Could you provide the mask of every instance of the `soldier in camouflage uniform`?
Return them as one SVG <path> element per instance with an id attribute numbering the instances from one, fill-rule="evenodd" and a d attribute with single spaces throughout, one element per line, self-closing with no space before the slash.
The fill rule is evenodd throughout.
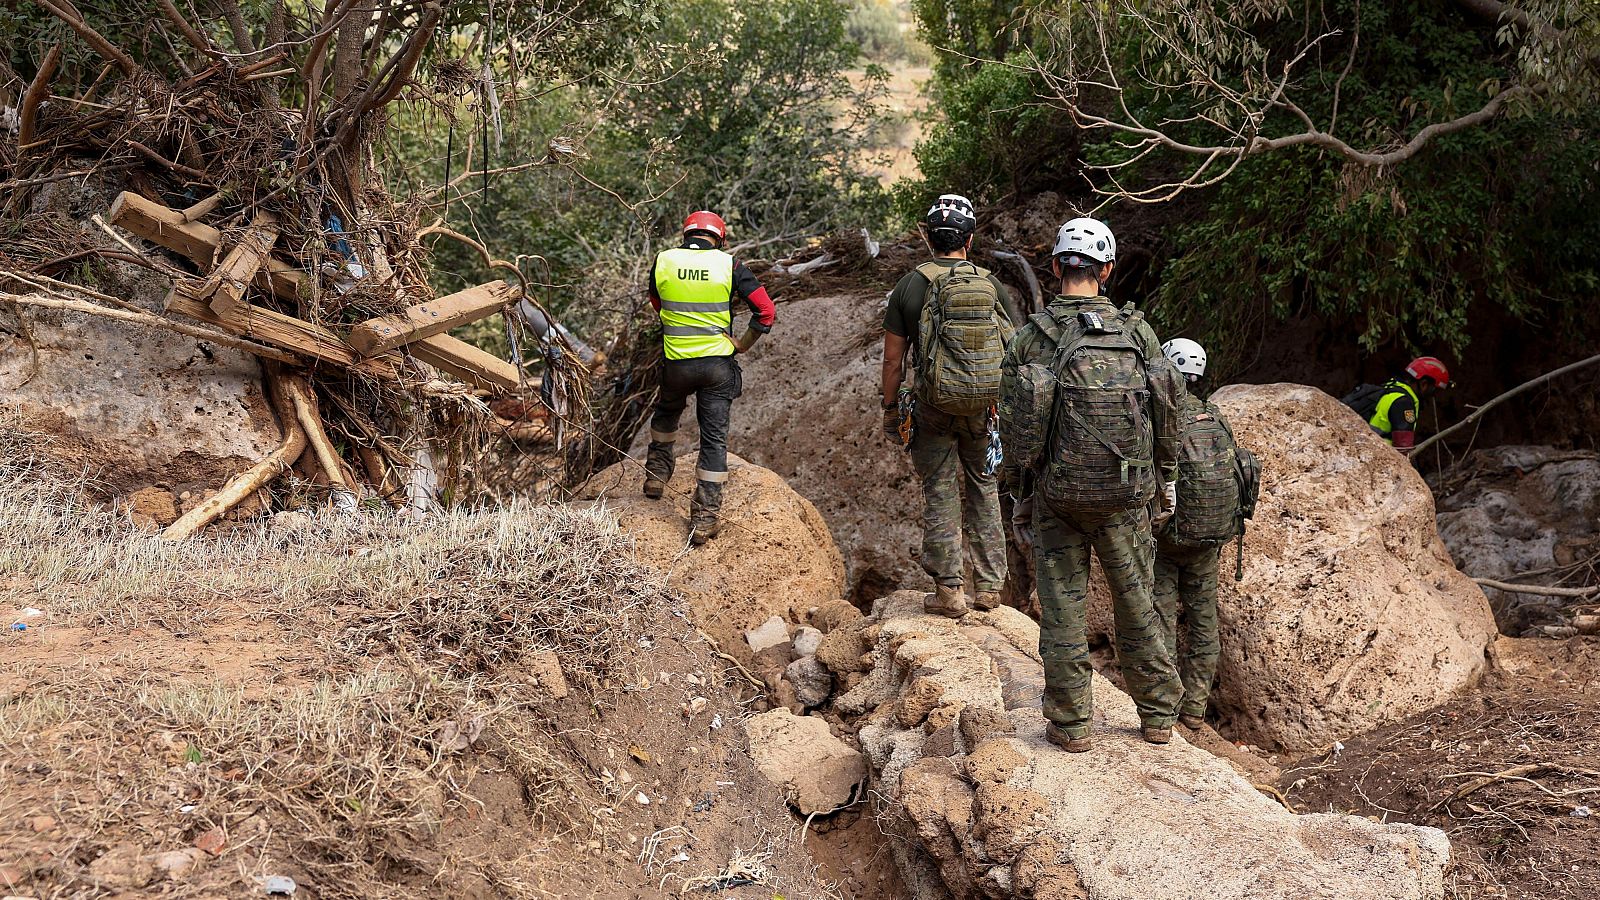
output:
<path id="1" fill-rule="evenodd" d="M 1222 543 L 1211 546 L 1180 541 L 1177 515 L 1157 535 L 1154 594 L 1156 611 L 1162 620 L 1168 654 L 1176 662 L 1183 686 L 1183 699 L 1179 708 L 1179 723 L 1191 730 L 1202 726 L 1220 653 L 1217 605 L 1219 559 Z M 1186 448 L 1215 434 L 1214 445 L 1201 445 L 1202 454 L 1220 450 L 1230 468 L 1234 450 L 1230 431 L 1216 406 L 1202 401 L 1198 395 L 1207 364 L 1206 351 L 1196 342 L 1180 337 L 1163 345 L 1163 353 L 1184 378 L 1186 385 L 1180 408 L 1180 443 Z M 1230 504 L 1222 497 L 1224 519 L 1237 512 L 1237 493 Z M 1214 421 L 1228 437 L 1225 444 L 1216 428 L 1188 428 L 1188 422 L 1203 426 Z M 1189 506 L 1188 491 L 1180 491 L 1180 505 Z M 1180 611 L 1184 645 L 1180 654 Z"/>
<path id="2" fill-rule="evenodd" d="M 915 404 L 914 429 L 907 449 L 922 487 L 924 503 L 924 527 L 920 564 L 936 583 L 924 606 L 928 612 L 959 618 L 969 610 L 964 585 L 963 534 L 971 547 L 974 578 L 972 605 L 984 610 L 997 607 L 1007 574 L 1005 523 L 999 506 L 997 476 L 984 465 L 989 443 L 989 412 L 958 416 L 944 411 L 922 398 Z M 958 195 L 941 195 L 923 221 L 924 235 L 936 259 L 905 274 L 891 293 L 886 307 L 882 389 L 885 436 L 893 443 L 902 444 L 900 398 L 908 356 L 917 352 L 919 324 L 933 284 L 926 273 L 939 269 L 950 270 L 966 260 L 976 222 L 971 202 Z M 1004 300 L 1006 288 L 988 275 L 996 294 Z"/>
<path id="3" fill-rule="evenodd" d="M 1048 459 L 1016 459 L 1008 437 L 1004 478 L 1018 498 L 1012 520 L 1018 542 L 1033 548 L 1041 613 L 1040 647 L 1046 682 L 1043 703 L 1048 739 L 1072 753 L 1089 750 L 1092 710 L 1091 677 L 1085 614 L 1091 547 L 1099 557 L 1113 597 L 1117 661 L 1141 717 L 1143 738 L 1152 743 L 1168 743 L 1182 690 L 1152 598 L 1154 544 L 1149 510 L 1145 507 L 1094 514 L 1068 515 L 1033 497 L 1034 480 Z M 1053 258 L 1053 270 L 1061 279 L 1061 292 L 1047 311 L 1061 321 L 1087 311 L 1111 320 L 1119 309 L 1098 293 L 1112 267 L 1116 246 L 1108 228 L 1092 219 L 1077 219 L 1064 225 Z M 1165 488 L 1159 492 L 1163 513 L 1170 514 L 1175 493 L 1175 408 L 1179 379 L 1164 360 L 1154 331 L 1140 318 L 1132 336 L 1152 372 L 1152 400 L 1148 414 L 1154 429 L 1154 460 Z M 1022 365 L 1050 362 L 1056 345 L 1037 322 L 1032 320 L 1013 339 L 1003 363 L 1002 422 L 1019 414 L 1008 406 Z"/>

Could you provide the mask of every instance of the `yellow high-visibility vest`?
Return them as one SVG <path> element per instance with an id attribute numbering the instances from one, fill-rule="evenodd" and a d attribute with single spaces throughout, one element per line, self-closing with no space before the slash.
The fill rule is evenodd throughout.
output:
<path id="1" fill-rule="evenodd" d="M 665 356 L 669 361 L 731 355 L 736 351 L 731 337 L 732 323 L 731 297 L 733 288 L 734 257 L 718 249 L 677 248 L 661 252 L 657 258 L 654 277 L 657 295 L 661 301 L 660 316 L 662 324 Z"/>
<path id="2" fill-rule="evenodd" d="M 1408 385 L 1402 382 L 1393 381 L 1385 386 L 1385 393 L 1380 399 L 1373 415 L 1369 420 L 1369 425 L 1385 438 L 1392 445 L 1393 424 L 1390 419 L 1389 413 L 1394 403 L 1403 393 L 1409 396 L 1412 402 L 1414 411 L 1420 413 L 1420 400 L 1416 392 Z"/>

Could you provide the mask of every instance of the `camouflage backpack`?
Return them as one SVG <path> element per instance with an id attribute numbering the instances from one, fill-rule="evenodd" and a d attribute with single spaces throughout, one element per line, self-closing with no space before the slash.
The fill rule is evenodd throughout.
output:
<path id="1" fill-rule="evenodd" d="M 1237 470 L 1236 445 L 1232 432 L 1215 407 L 1185 393 L 1179 423 L 1179 456 L 1176 511 L 1163 537 L 1175 544 L 1188 547 L 1220 546 L 1238 533 L 1241 492 L 1241 485 Z"/>
<path id="2" fill-rule="evenodd" d="M 921 312 L 917 344 L 917 382 L 919 399 L 951 415 L 974 415 L 995 406 L 1000 394 L 1002 356 L 1013 331 L 994 285 L 986 271 L 968 261 L 948 267 L 935 262 L 924 263 L 916 269 L 930 281 L 930 292 Z"/>
<path id="3" fill-rule="evenodd" d="M 1071 513 L 1104 513 L 1135 508 L 1148 502 L 1155 494 L 1154 431 L 1149 412 L 1151 381 L 1147 360 L 1134 335 L 1143 315 L 1128 306 L 1110 315 L 1084 310 L 1059 319 L 1051 310 L 1030 317 L 1056 345 L 1047 369 L 1037 364 L 1020 367 L 1013 391 L 1007 398 L 1007 411 L 1021 418 L 1012 424 L 1007 452 L 1015 450 L 1022 461 L 1043 453 L 1041 495 L 1056 510 Z"/>

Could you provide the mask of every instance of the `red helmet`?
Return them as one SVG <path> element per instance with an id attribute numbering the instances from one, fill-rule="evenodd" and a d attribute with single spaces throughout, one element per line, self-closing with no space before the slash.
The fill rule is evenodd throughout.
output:
<path id="1" fill-rule="evenodd" d="M 685 234 L 692 232 L 704 232 L 713 235 L 720 241 L 726 239 L 726 226 L 724 220 L 715 213 L 703 210 L 691 213 L 684 221 L 683 230 Z"/>
<path id="2" fill-rule="evenodd" d="M 1437 387 L 1444 388 L 1450 386 L 1450 376 L 1445 366 L 1439 359 L 1432 357 L 1419 357 L 1411 362 L 1404 371 L 1415 380 L 1430 379 Z"/>

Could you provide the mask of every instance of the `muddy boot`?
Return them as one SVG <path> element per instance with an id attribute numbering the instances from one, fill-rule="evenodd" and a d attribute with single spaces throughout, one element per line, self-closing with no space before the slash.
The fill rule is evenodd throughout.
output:
<path id="1" fill-rule="evenodd" d="M 646 497 L 652 499 L 660 499 L 664 494 L 665 489 L 672 476 L 675 465 L 674 444 L 670 442 L 660 442 L 652 440 L 648 446 L 645 464 L 645 479 L 642 491 Z"/>
<path id="2" fill-rule="evenodd" d="M 1204 719 L 1202 715 L 1198 715 L 1186 713 L 1181 713 L 1178 718 L 1178 723 L 1188 730 L 1199 730 L 1204 724 Z"/>
<path id="3" fill-rule="evenodd" d="M 1000 592 L 996 591 L 980 591 L 976 591 L 973 601 L 973 606 L 980 611 L 992 610 L 1002 605 Z"/>
<path id="4" fill-rule="evenodd" d="M 1046 728 L 1045 735 L 1047 740 L 1069 753 L 1079 753 L 1091 750 L 1092 742 L 1089 735 L 1074 738 L 1070 736 L 1053 722 L 1048 722 Z"/>
<path id="5" fill-rule="evenodd" d="M 1148 725 L 1143 725 L 1141 729 L 1143 739 L 1150 744 L 1163 745 L 1170 743 L 1172 736 L 1172 729 L 1168 727 L 1160 727 Z"/>
<path id="6" fill-rule="evenodd" d="M 722 502 L 722 483 L 697 481 L 697 486 L 691 502 L 690 521 L 690 540 L 693 545 L 698 546 L 717 536 L 720 531 L 721 523 L 720 511 Z"/>
<path id="7" fill-rule="evenodd" d="M 924 602 L 924 609 L 926 613 L 955 618 L 959 618 L 970 611 L 962 586 L 936 585 L 936 592 L 925 595 Z"/>

